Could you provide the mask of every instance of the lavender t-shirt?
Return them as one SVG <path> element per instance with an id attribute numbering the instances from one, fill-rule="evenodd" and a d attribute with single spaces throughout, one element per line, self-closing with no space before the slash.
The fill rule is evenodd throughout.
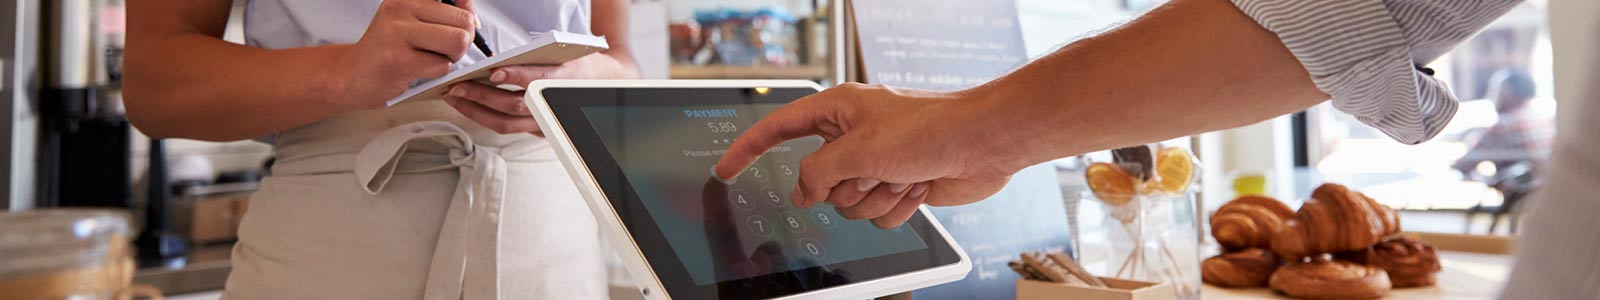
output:
<path id="1" fill-rule="evenodd" d="M 246 45 L 268 49 L 280 49 L 354 43 L 361 38 L 382 0 L 247 0 L 244 16 L 244 32 Z M 481 24 L 479 31 L 492 51 L 499 52 L 528 43 L 531 34 L 555 30 L 577 33 L 590 34 L 590 0 L 476 0 L 474 7 Z M 466 55 L 452 65 L 453 70 L 486 58 L 475 46 Z M 275 144 L 275 134 L 256 138 L 262 143 Z"/>
<path id="2" fill-rule="evenodd" d="M 277 49 L 353 43 L 359 40 L 382 0 L 248 0 L 245 12 L 245 38 L 248 45 L 269 49 Z M 497 52 L 527 43 L 530 34 L 554 30 L 590 34 L 589 0 L 476 0 L 475 9 L 482 26 L 479 30 L 492 50 Z M 454 65 L 453 69 L 485 58 L 484 54 L 474 49 Z"/>

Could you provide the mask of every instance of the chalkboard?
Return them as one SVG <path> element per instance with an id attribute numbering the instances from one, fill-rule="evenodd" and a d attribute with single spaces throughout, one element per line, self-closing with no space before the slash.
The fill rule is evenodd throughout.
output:
<path id="1" fill-rule="evenodd" d="M 1025 62 L 1025 50 L 1017 23 L 1016 5 L 1009 1 L 933 0 L 858 0 L 850 3 L 855 43 L 856 72 L 867 82 L 902 87 L 939 90 L 961 89 L 986 82 Z M 1014 299 L 1017 275 L 1005 264 L 1022 252 L 1039 250 L 1071 252 L 1072 239 L 1059 182 L 1052 163 L 1027 168 L 1015 175 L 1003 190 L 986 200 L 963 206 L 931 208 L 932 212 L 974 261 L 973 271 L 963 280 L 911 292 L 912 299 Z"/>
<path id="2" fill-rule="evenodd" d="M 1013 176 L 1012 181 L 998 193 L 985 200 L 970 205 L 947 207 L 933 207 L 931 211 L 973 261 L 974 267 L 965 279 L 912 292 L 912 300 L 937 299 L 1015 299 L 1015 281 L 1021 278 L 1006 265 L 1008 261 L 1016 259 L 1019 253 L 1027 251 L 1063 251 L 1075 257 L 1070 248 L 1072 238 L 1067 222 L 1062 193 L 1054 164 L 1043 164 L 1027 168 Z"/>
<path id="3" fill-rule="evenodd" d="M 1015 2 L 1009 1 L 928 0 L 866 0 L 851 2 L 858 58 L 866 82 L 921 89 L 948 90 L 960 89 L 980 84 L 1000 75 L 1025 61 L 1026 52 L 1018 26 Z"/>

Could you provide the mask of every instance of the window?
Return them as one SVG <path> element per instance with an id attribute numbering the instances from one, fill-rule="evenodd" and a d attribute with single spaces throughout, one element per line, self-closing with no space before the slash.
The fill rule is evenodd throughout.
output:
<path id="1" fill-rule="evenodd" d="M 1555 102 L 1552 98 L 1551 51 L 1545 1 L 1535 0 L 1517 7 L 1475 37 L 1428 66 L 1436 70 L 1436 77 L 1446 82 L 1461 102 L 1460 110 L 1441 134 L 1426 143 L 1410 146 L 1394 142 L 1376 130 L 1325 104 L 1307 111 L 1304 151 L 1311 169 L 1325 181 L 1346 183 L 1393 207 L 1408 210 L 1466 210 L 1498 207 L 1509 200 L 1513 202 L 1537 184 L 1537 172 L 1548 153 L 1554 125 Z"/>

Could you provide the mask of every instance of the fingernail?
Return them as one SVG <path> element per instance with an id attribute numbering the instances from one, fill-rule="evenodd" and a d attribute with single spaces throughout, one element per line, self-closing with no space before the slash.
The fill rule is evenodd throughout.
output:
<path id="1" fill-rule="evenodd" d="M 869 179 L 863 178 L 861 179 L 856 179 L 857 185 L 858 190 L 862 192 L 869 192 L 874 188 L 882 182 L 875 179 Z"/>
<path id="2" fill-rule="evenodd" d="M 892 183 L 890 186 L 891 191 L 894 193 L 898 194 L 906 191 L 911 185 L 909 184 L 896 183 Z"/>
<path id="3" fill-rule="evenodd" d="M 493 72 L 490 79 L 495 82 L 499 83 L 500 82 L 504 82 L 508 76 L 507 71 L 503 70 L 497 70 Z"/>
<path id="4" fill-rule="evenodd" d="M 449 90 L 449 94 L 450 96 L 459 97 L 465 97 L 465 93 L 464 88 L 463 88 L 459 86 L 455 86 L 457 87 L 453 87 Z"/>
<path id="5" fill-rule="evenodd" d="M 920 197 L 927 192 L 927 184 L 917 184 L 913 187 L 908 195 L 909 197 L 916 198 Z"/>
<path id="6" fill-rule="evenodd" d="M 713 164 L 710 169 L 710 172 L 713 178 L 724 184 L 730 185 L 736 183 L 736 178 L 723 178 L 717 174 L 717 165 Z"/>

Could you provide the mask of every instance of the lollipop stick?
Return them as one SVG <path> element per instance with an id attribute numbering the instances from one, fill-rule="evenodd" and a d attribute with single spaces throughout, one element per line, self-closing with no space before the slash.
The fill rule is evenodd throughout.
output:
<path id="1" fill-rule="evenodd" d="M 1124 276 L 1125 272 L 1130 266 L 1134 262 L 1135 254 L 1130 254 L 1124 261 L 1123 263 L 1116 273 L 1115 277 L 1122 278 L 1128 278 Z"/>

